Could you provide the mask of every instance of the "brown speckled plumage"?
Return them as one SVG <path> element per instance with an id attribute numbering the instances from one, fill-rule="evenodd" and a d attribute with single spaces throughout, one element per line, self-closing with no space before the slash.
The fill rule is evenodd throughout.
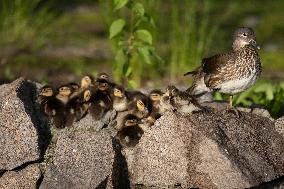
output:
<path id="1" fill-rule="evenodd" d="M 212 92 L 213 91 L 219 91 L 223 93 L 232 95 L 246 90 L 254 84 L 261 74 L 261 65 L 258 53 L 257 52 L 257 48 L 255 35 L 252 29 L 244 27 L 243 28 L 239 28 L 235 31 L 233 36 L 234 40 L 232 45 L 233 49 L 231 52 L 224 54 L 219 54 L 202 60 L 202 65 L 193 72 L 189 72 L 185 75 L 192 74 L 193 76 L 193 85 L 187 90 L 190 94 L 195 95 L 200 95 Z"/>

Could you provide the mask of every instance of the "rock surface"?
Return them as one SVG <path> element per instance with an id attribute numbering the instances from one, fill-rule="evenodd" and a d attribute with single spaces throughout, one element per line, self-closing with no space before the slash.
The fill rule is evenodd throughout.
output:
<path id="1" fill-rule="evenodd" d="M 284 137 L 284 116 L 276 120 L 275 125 L 276 130 Z"/>
<path id="2" fill-rule="evenodd" d="M 0 88 L 0 158 L 0 170 L 11 170 L 27 162 L 34 161 L 40 159 L 40 155 L 42 147 L 42 143 L 41 138 L 39 134 L 41 125 L 41 121 L 39 118 L 39 112 L 36 110 L 35 105 L 34 98 L 36 94 L 36 88 L 33 83 L 26 81 L 21 77 L 10 84 L 1 85 Z"/>
<path id="3" fill-rule="evenodd" d="M 48 169 L 45 174 L 44 179 L 40 187 L 41 189 L 60 188 L 69 188 L 67 189 L 76 188 L 113 188 L 118 185 L 119 185 L 114 178 L 115 172 L 112 170 L 119 170 L 119 165 L 114 163 L 119 157 L 117 156 L 114 142 L 110 135 L 108 129 L 104 129 L 98 133 L 93 131 L 83 130 L 79 131 L 63 129 L 59 132 L 57 138 L 56 147 L 54 151 L 53 164 Z"/>
<path id="4" fill-rule="evenodd" d="M 37 183 L 41 176 L 41 172 L 38 166 L 38 164 L 32 164 L 18 171 L 8 171 L 3 174 L 0 178 L 0 188 L 3 189 L 19 189 L 17 188 L 26 189 L 37 188 Z"/>
<path id="5" fill-rule="evenodd" d="M 242 117 L 238 118 L 232 114 L 223 111 L 218 113 L 197 113 L 190 116 L 177 115 L 169 112 L 158 120 L 153 127 L 143 135 L 138 145 L 133 150 L 133 155 L 126 156 L 127 162 L 133 162 L 129 165 L 130 179 L 132 185 L 142 185 L 148 187 L 152 186 L 165 187 L 181 186 L 183 188 L 195 187 L 204 188 L 245 188 L 258 185 L 284 175 L 284 140 L 274 127 L 273 122 L 266 118 L 246 113 L 242 113 Z"/>
<path id="6" fill-rule="evenodd" d="M 94 121 L 88 115 L 72 127 L 59 130 L 52 129 L 53 136 L 51 141 L 51 132 L 46 119 L 39 110 L 35 102 L 38 86 L 33 83 L 20 78 L 11 83 L 0 86 L 0 188 L 75 188 L 121 188 L 125 189 L 134 188 L 188 188 L 192 187 L 205 188 L 246 188 L 256 186 L 264 188 L 271 187 L 280 188 L 284 186 L 284 117 L 274 121 L 265 110 L 243 108 L 239 118 L 225 110 L 227 103 L 212 102 L 209 107 L 217 107 L 215 112 L 200 112 L 189 115 L 184 115 L 168 112 L 157 121 L 153 127 L 147 130 L 136 147 L 122 149 L 115 136 L 120 124 L 126 112 L 117 114 L 112 111 L 105 115 L 101 121 Z M 43 173 L 39 170 L 38 163 L 34 162 L 40 162 Z"/>

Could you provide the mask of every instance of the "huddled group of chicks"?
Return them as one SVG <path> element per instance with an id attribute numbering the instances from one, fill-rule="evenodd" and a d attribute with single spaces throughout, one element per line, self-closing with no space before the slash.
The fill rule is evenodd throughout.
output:
<path id="1" fill-rule="evenodd" d="M 120 112 L 128 111 L 119 127 L 118 125 L 118 137 L 128 144 L 129 140 L 135 143 L 137 142 L 147 128 L 151 127 L 158 118 L 167 110 L 179 111 L 185 113 L 189 113 L 200 110 L 202 107 L 187 92 L 179 91 L 175 86 L 169 86 L 165 93 L 158 89 L 152 90 L 149 94 L 145 94 L 139 91 L 128 91 L 123 87 L 112 82 L 108 74 L 104 73 L 99 73 L 95 79 L 91 76 L 84 76 L 81 80 L 81 84 L 71 83 L 61 86 L 56 89 L 48 85 L 42 87 L 38 97 L 38 102 L 44 112 L 50 119 L 56 128 L 72 127 L 73 123 L 80 120 L 89 113 L 94 120 L 100 120 L 108 111 L 113 110 Z"/>

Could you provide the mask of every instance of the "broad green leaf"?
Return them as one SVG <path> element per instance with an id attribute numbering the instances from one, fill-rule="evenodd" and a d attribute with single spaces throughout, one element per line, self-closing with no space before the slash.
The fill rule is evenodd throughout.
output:
<path id="1" fill-rule="evenodd" d="M 114 0 L 114 11 L 115 11 L 125 6 L 128 2 L 128 0 Z"/>
<path id="2" fill-rule="evenodd" d="M 135 3 L 133 7 L 134 14 L 140 17 L 144 16 L 145 10 L 144 11 L 144 6 L 140 3 Z"/>
<path id="3" fill-rule="evenodd" d="M 138 87 L 137 83 L 133 80 L 129 80 L 128 82 L 129 88 L 134 89 Z"/>
<path id="4" fill-rule="evenodd" d="M 118 20 L 113 21 L 110 27 L 109 31 L 110 35 L 109 33 L 109 38 L 111 39 L 119 34 L 123 29 L 125 25 L 125 20 L 121 19 L 116 19 Z"/>
<path id="5" fill-rule="evenodd" d="M 151 62 L 149 50 L 147 47 L 140 47 L 137 49 L 139 54 L 143 59 L 145 63 L 146 61 L 147 64 L 151 64 Z"/>
<path id="6" fill-rule="evenodd" d="M 136 30 L 134 34 L 135 38 L 136 38 L 150 45 L 152 45 L 152 37 L 151 33 L 147 30 L 143 29 L 139 30 Z"/>

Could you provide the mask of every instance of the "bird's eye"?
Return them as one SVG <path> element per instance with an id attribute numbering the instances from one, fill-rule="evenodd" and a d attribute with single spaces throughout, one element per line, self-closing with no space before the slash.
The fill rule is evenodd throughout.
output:
<path id="1" fill-rule="evenodd" d="M 243 33 L 242 36 L 247 37 L 247 33 Z"/>

